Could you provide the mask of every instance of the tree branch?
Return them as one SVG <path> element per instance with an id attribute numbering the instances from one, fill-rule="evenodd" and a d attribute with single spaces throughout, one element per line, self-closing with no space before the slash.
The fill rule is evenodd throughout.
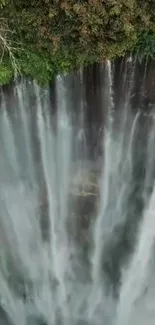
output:
<path id="1" fill-rule="evenodd" d="M 12 34 L 12 32 L 10 31 L 6 22 L 4 19 L 5 18 L 0 18 L 0 47 L 1 51 L 0 56 L 0 64 L 2 63 L 5 53 L 9 53 L 8 54 L 10 58 L 11 64 L 13 68 L 15 75 L 17 75 L 17 73 L 19 70 L 15 57 L 14 52 L 17 48 L 12 46 L 12 42 L 10 38 L 8 38 L 9 34 Z"/>

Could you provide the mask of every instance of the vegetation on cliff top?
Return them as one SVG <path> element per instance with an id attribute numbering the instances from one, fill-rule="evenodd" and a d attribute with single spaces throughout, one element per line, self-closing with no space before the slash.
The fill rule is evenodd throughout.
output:
<path id="1" fill-rule="evenodd" d="M 122 56 L 128 51 L 138 51 L 140 57 L 145 56 L 155 56 L 155 0 L 78 0 L 80 1 L 69 0 L 0 0 L 0 84 L 6 83 L 11 79 L 14 74 L 25 74 L 31 76 L 43 84 L 48 83 L 52 78 L 55 73 L 66 71 L 72 68 L 97 62 L 103 61 L 107 58 L 112 59 L 118 56 Z"/>

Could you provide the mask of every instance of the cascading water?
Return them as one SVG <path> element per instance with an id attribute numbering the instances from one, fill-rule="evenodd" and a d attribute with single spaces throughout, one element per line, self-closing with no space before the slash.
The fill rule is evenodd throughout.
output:
<path id="1" fill-rule="evenodd" d="M 6 89 L 1 89 L 0 134 L 0 297 L 0 323 L 4 325 L 27 325 L 86 324 L 127 325 L 131 323 L 138 325 L 145 319 L 145 323 L 153 324 L 155 310 L 153 305 L 154 291 L 154 240 L 155 232 L 154 209 L 155 196 L 154 192 L 155 128 L 152 108 L 145 115 L 143 105 L 133 106 L 132 101 L 135 96 L 135 79 L 137 64 L 133 58 L 126 58 L 121 65 L 121 77 L 117 81 L 118 68 L 109 61 L 98 70 L 98 74 L 94 76 L 94 70 L 90 69 L 89 74 L 84 70 L 69 76 L 57 77 L 52 92 L 48 89 L 42 89 L 33 81 L 22 80 L 13 85 L 13 92 Z M 147 75 L 146 64 L 140 89 L 144 93 Z M 95 85 L 87 87 L 86 81 L 95 78 Z M 93 95 L 98 105 L 93 107 Z M 92 141 L 97 144 L 97 148 L 93 147 Z M 143 94 L 138 96 L 142 100 Z"/>

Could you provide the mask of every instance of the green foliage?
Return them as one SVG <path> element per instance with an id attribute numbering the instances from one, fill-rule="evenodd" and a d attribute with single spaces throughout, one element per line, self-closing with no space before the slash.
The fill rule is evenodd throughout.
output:
<path id="1" fill-rule="evenodd" d="M 154 32 L 150 30 L 146 31 L 145 30 L 141 32 L 138 37 L 138 40 L 135 47 L 135 52 L 137 52 L 139 60 L 141 61 L 145 58 L 155 58 L 155 32 Z"/>
<path id="2" fill-rule="evenodd" d="M 3 62 L 0 66 L 0 84 L 3 85 L 8 83 L 13 78 L 14 72 L 11 65 L 9 61 L 7 61 Z"/>
<path id="3" fill-rule="evenodd" d="M 15 57 L 18 67 L 20 73 L 32 76 L 42 84 L 47 84 L 56 73 L 66 72 L 76 67 L 102 61 L 106 58 L 113 59 L 118 56 L 122 56 L 128 51 L 134 50 L 140 55 L 155 57 L 155 4 L 154 0 L 116 0 L 80 0 L 76 1 L 70 0 L 59 0 L 55 1 L 49 0 L 16 0 L 10 1 L 4 0 L 0 0 L 0 5 L 3 5 L 1 12 L 3 17 L 7 22 L 9 29 L 13 32 L 11 36 L 11 40 L 13 44 L 17 44 L 18 50 L 14 52 Z M 7 74 L 9 79 L 13 72 L 7 73 L 7 66 L 5 73 L 0 71 L 0 75 L 5 75 L 6 77 L 0 79 L 7 80 Z M 4 70 L 4 62 L 2 68 L 0 65 L 0 70 Z"/>
<path id="4" fill-rule="evenodd" d="M 0 0 L 0 8 L 4 7 L 6 4 L 6 0 Z"/>
<path id="5" fill-rule="evenodd" d="M 42 55 L 39 55 L 36 51 L 35 53 L 31 51 L 30 51 L 25 48 L 22 52 L 18 54 L 18 59 L 17 63 L 19 68 L 20 73 L 24 74 L 28 76 L 33 76 L 33 78 L 39 82 L 39 84 L 43 85 L 44 84 L 48 84 L 51 80 L 53 76 L 53 68 L 48 59 Z"/>

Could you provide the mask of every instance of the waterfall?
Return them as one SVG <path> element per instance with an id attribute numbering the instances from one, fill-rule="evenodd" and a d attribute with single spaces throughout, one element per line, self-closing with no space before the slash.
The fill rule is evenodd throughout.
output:
<path id="1" fill-rule="evenodd" d="M 145 65 L 142 72 L 143 78 L 137 83 L 137 71 L 139 64 L 135 57 L 129 56 L 118 62 L 106 61 L 100 66 L 85 68 L 71 74 L 63 76 L 58 75 L 50 86 L 44 89 L 32 81 L 22 78 L 8 87 L 2 87 L 0 95 L 0 233 L 0 322 L 5 325 L 102 325 L 127 325 L 131 323 L 138 325 L 145 319 L 145 323 L 153 324 L 155 313 L 153 302 L 155 290 L 154 275 L 154 242 L 155 228 L 154 213 L 155 191 L 154 187 L 155 171 L 154 167 L 155 151 L 154 110 L 152 106 L 147 104 L 149 98 L 142 103 L 142 94 L 149 94 L 147 81 L 149 77 L 149 62 Z"/>

